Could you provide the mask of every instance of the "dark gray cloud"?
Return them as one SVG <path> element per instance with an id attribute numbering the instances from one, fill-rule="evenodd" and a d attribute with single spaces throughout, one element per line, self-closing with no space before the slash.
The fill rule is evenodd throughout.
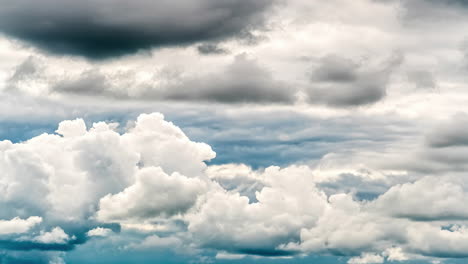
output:
<path id="1" fill-rule="evenodd" d="M 448 121 L 441 123 L 430 132 L 426 137 L 426 142 L 429 146 L 437 148 L 449 147 L 458 146 L 468 146 L 468 115 L 464 113 L 459 113 L 454 116 Z"/>
<path id="2" fill-rule="evenodd" d="M 97 59 L 133 53 L 139 50 L 168 45 L 183 45 L 206 40 L 216 40 L 245 35 L 249 36 L 249 30 L 263 26 L 265 11 L 273 4 L 274 0 L 197 0 L 181 1 L 159 0 L 155 1 L 145 0 L 126 1 L 122 0 L 84 1 L 62 0 L 20 0 L 16 1 L 0 0 L 0 31 L 53 53 L 79 55 Z"/>
<path id="3" fill-rule="evenodd" d="M 384 3 L 397 3 L 402 8 L 399 8 L 400 14 L 403 19 L 404 23 L 411 23 L 420 22 L 443 25 L 447 21 L 456 21 L 460 16 L 464 16 L 468 5 L 468 1 L 464 0 L 375 0 L 373 1 Z"/>
<path id="4" fill-rule="evenodd" d="M 23 82 L 36 79 L 41 77 L 43 66 L 35 57 L 31 56 L 27 58 L 14 69 L 13 73 L 6 82 L 6 91 L 13 92 L 18 90 L 18 86 Z"/>
<path id="5" fill-rule="evenodd" d="M 59 82 L 52 87 L 52 90 L 61 92 L 65 93 L 94 95 L 100 95 L 105 94 L 107 90 L 111 90 L 111 77 L 104 74 L 97 69 L 91 69 L 93 70 L 88 70 L 82 73 L 76 78 L 63 80 Z"/>
<path id="6" fill-rule="evenodd" d="M 401 64 L 402 58 L 401 54 L 396 54 L 382 65 L 374 67 L 365 67 L 365 65 L 337 55 L 330 55 L 322 58 L 318 61 L 318 65 L 313 71 L 311 75 L 311 86 L 307 91 L 310 101 L 314 103 L 319 103 L 339 107 L 357 106 L 375 103 L 385 97 L 387 84 L 388 84 L 389 78 L 395 67 Z"/>
<path id="7" fill-rule="evenodd" d="M 34 57 L 30 56 L 15 68 L 14 74 L 10 77 L 9 81 L 11 82 L 15 82 L 20 81 L 26 78 L 30 78 L 35 76 L 34 75 L 40 70 L 40 66 Z"/>
<path id="8" fill-rule="evenodd" d="M 274 102 L 293 102 L 295 98 L 295 89 L 291 88 L 279 81 L 275 80 L 273 75 L 256 61 L 248 58 L 244 55 L 238 55 L 232 64 L 225 68 L 223 72 L 208 75 L 201 78 L 191 79 L 185 80 L 181 86 L 168 89 L 161 95 L 166 99 L 179 100 L 214 101 L 226 103 L 241 102 L 255 102 L 259 103 Z"/>
<path id="9" fill-rule="evenodd" d="M 185 77 L 178 75 L 165 77 L 163 73 L 156 74 L 154 78 L 170 79 L 170 84 L 158 85 L 154 83 L 134 84 L 138 82 L 129 83 L 134 87 L 126 87 L 121 80 L 130 80 L 135 77 L 132 72 L 124 73 L 118 73 L 113 75 L 105 74 L 96 69 L 87 71 L 75 78 L 66 79 L 52 85 L 51 90 L 55 92 L 93 96 L 103 96 L 124 99 L 192 101 L 231 103 L 266 103 L 270 102 L 283 103 L 290 103 L 294 101 L 296 90 L 275 79 L 272 74 L 255 60 L 247 58 L 247 56 L 242 54 L 235 57 L 233 62 L 216 72 L 195 77 Z"/>
<path id="10" fill-rule="evenodd" d="M 200 54 L 208 55 L 215 54 L 224 54 L 229 53 L 229 51 L 221 47 L 219 47 L 219 45 L 212 43 L 205 43 L 198 46 L 197 49 Z"/>

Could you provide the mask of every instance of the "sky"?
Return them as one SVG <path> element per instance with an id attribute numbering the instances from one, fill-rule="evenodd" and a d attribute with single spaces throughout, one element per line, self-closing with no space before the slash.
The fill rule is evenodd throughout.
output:
<path id="1" fill-rule="evenodd" d="M 14 0 L 0 0 L 0 264 L 148 264 L 153 263 L 292 264 L 462 264 L 468 260 L 468 55 L 468 0 L 338 0 L 318 1 L 296 0 Z"/>

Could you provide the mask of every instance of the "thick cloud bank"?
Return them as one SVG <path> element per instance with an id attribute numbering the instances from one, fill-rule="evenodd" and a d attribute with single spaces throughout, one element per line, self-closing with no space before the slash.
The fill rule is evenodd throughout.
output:
<path id="1" fill-rule="evenodd" d="M 142 114 L 122 130 L 114 123 L 95 123 L 89 129 L 82 119 L 61 122 L 55 134 L 44 134 L 21 143 L 0 142 L 0 166 L 2 170 L 0 185 L 0 248 L 2 261 L 25 261 L 33 251 L 38 262 L 60 263 L 64 253 L 92 240 L 98 240 L 105 245 L 131 251 L 167 249 L 199 257 L 214 251 L 217 258 L 240 258 L 249 256 L 280 257 L 308 254 L 348 256 L 350 263 L 378 263 L 426 258 L 467 257 L 468 247 L 468 212 L 462 205 L 468 202 L 467 183 L 464 178 L 445 176 L 429 176 L 412 180 L 403 175 L 399 184 L 395 184 L 391 174 L 379 174 L 371 169 L 362 175 L 362 169 L 327 169 L 325 165 L 318 169 L 307 166 L 271 167 L 261 170 L 253 170 L 247 166 L 232 164 L 208 166 L 204 163 L 214 158 L 215 154 L 208 145 L 192 141 L 176 126 L 164 120 L 161 114 Z M 366 182 L 367 190 L 377 192 L 374 199 L 362 200 L 350 184 Z M 339 180 L 350 175 L 354 175 L 353 181 Z"/>
<path id="2" fill-rule="evenodd" d="M 198 41 L 215 40 L 245 35 L 252 29 L 262 26 L 264 18 L 263 12 L 272 5 L 273 0 L 199 0 L 181 1 L 159 0 L 155 1 L 145 0 L 128 1 L 122 0 L 89 1 L 59 0 L 43 0 L 39 1 L 25 0 L 14 1 L 2 0 L 0 14 L 0 30 L 7 34 L 25 41 L 53 53 L 62 54 L 82 55 L 91 58 L 102 58 L 126 54 L 157 46 L 190 44 Z"/>

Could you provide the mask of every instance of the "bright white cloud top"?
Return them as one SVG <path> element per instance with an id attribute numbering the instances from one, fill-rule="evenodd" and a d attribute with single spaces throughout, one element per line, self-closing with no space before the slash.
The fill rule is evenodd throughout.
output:
<path id="1" fill-rule="evenodd" d="M 276 257 L 306 254 L 336 254 L 353 257 L 347 263 L 382 263 L 386 259 L 390 261 L 436 257 L 466 256 L 468 251 L 467 212 L 462 207 L 468 200 L 464 179 L 439 176 L 430 176 L 414 179 L 402 175 L 402 184 L 389 185 L 386 191 L 373 200 L 358 200 L 354 191 L 330 193 L 324 186 L 337 182 L 339 175 L 356 173 L 359 182 L 391 182 L 393 176 L 389 174 L 379 179 L 374 178 L 373 171 L 362 175 L 343 166 L 341 174 L 326 175 L 328 171 L 308 166 L 270 167 L 257 172 L 244 165 L 231 164 L 208 166 L 203 163 L 214 158 L 215 154 L 208 145 L 192 141 L 176 126 L 164 119 L 161 113 L 141 115 L 120 134 L 116 123 L 95 123 L 88 129 L 81 119 L 60 122 L 56 134 L 43 134 L 21 143 L 1 142 L 0 163 L 3 170 L 0 201 L 2 207 L 0 228 L 3 244 L 14 244 L 25 249 L 66 251 L 93 238 L 107 239 L 119 237 L 126 248 L 166 248 L 170 250 L 182 250 L 187 254 L 196 254 L 200 250 L 215 250 L 219 255 Z M 125 242 L 125 238 L 136 232 L 143 234 Z M 113 230 L 110 224 L 116 224 L 121 227 Z M 4 247 L 4 255 L 13 253 Z"/>

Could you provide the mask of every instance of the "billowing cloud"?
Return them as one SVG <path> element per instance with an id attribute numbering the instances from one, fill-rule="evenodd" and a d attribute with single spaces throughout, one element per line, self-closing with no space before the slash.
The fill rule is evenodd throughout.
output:
<path id="1" fill-rule="evenodd" d="M 107 195 L 100 200 L 100 209 L 97 213 L 98 219 L 105 222 L 115 221 L 120 222 L 124 222 L 127 220 L 142 220 L 160 217 L 169 217 L 178 214 L 183 214 L 195 204 L 198 196 L 205 191 L 206 187 L 204 183 L 197 179 L 191 179 L 175 173 L 170 176 L 164 173 L 161 168 L 150 167 L 137 173 L 135 183 L 120 193 L 113 195 Z"/>
<path id="2" fill-rule="evenodd" d="M 382 210 L 391 214 L 396 217 L 405 217 L 417 220 L 439 220 L 450 219 L 455 220 L 468 218 L 468 212 L 460 205 L 468 202 L 468 194 L 459 183 L 442 178 L 438 179 L 434 177 L 428 177 L 417 181 L 417 182 L 394 186 L 384 194 L 377 199 L 376 205 Z M 431 190 L 429 193 L 422 190 Z"/>
<path id="3" fill-rule="evenodd" d="M 63 229 L 59 227 L 55 227 L 49 232 L 41 232 L 38 236 L 33 238 L 33 240 L 40 243 L 49 244 L 63 244 L 69 241 L 70 237 L 65 233 Z"/>
<path id="4" fill-rule="evenodd" d="M 4 220 L 0 220 L 0 248 L 11 250 L 50 250 L 67 251 L 73 249 L 74 245 L 86 242 L 87 237 L 102 236 L 107 233 L 109 228 L 103 229 L 102 224 L 98 226 L 93 219 L 100 206 L 99 202 L 102 197 L 101 210 L 105 211 L 113 203 L 125 198 L 129 201 L 127 206 L 122 208 L 125 212 L 106 213 L 119 220 L 128 214 L 141 212 L 144 219 L 150 212 L 145 210 L 153 207 L 154 215 L 168 215 L 186 210 L 195 203 L 196 195 L 204 190 L 203 183 L 197 179 L 186 178 L 177 173 L 184 173 L 193 177 L 200 177 L 206 166 L 204 162 L 214 157 L 214 153 L 208 145 L 190 141 L 180 129 L 168 122 L 164 121 L 162 114 L 140 115 L 134 125 L 130 124 L 127 133 L 121 135 L 115 131 L 116 124 L 96 123 L 89 130 L 82 119 L 71 120 L 60 123 L 55 134 L 44 134 L 22 143 L 14 144 L 8 141 L 0 141 L 0 165 L 2 169 L 0 204 L 2 208 L 1 216 Z M 150 203 L 142 205 L 138 195 L 154 194 L 154 187 L 160 185 L 160 180 L 167 180 L 166 184 Z M 173 200 L 170 195 L 186 182 L 187 186 L 181 189 L 181 200 Z M 166 175 L 162 170 L 174 176 Z M 142 188 L 147 190 L 140 194 Z M 167 204 L 160 204 L 165 200 Z"/>
<path id="5" fill-rule="evenodd" d="M 206 257 L 206 252 L 215 252 L 218 259 L 236 259 L 251 256 L 276 258 L 308 254 L 325 254 L 349 257 L 349 263 L 381 263 L 385 261 L 402 261 L 414 258 L 449 257 L 465 257 L 468 246 L 463 242 L 467 236 L 465 221 L 468 215 L 459 205 L 467 203 L 468 193 L 465 178 L 428 176 L 411 181 L 410 177 L 395 179 L 395 173 L 359 168 L 355 170 L 325 166 L 319 163 L 316 168 L 308 166 L 271 167 L 255 170 L 242 164 L 208 166 L 204 163 L 216 156 L 208 145 L 191 141 L 179 128 L 164 119 L 161 114 L 141 114 L 134 123 L 130 122 L 125 129 L 119 130 L 117 124 L 100 122 L 89 128 L 83 119 L 61 121 L 55 134 L 43 134 L 22 143 L 1 142 L 1 165 L 4 170 L 1 185 L 4 191 L 0 197 L 3 219 L 0 223 L 0 247 L 9 258 L 14 257 L 13 251 L 66 252 L 74 250 L 78 244 L 99 243 L 104 247 L 115 247 L 129 251 L 170 250 L 179 254 Z M 346 187 L 356 181 L 368 184 L 363 189 L 375 189 L 374 196 L 359 200 L 358 190 Z M 46 259 L 61 258 L 56 255 L 48 255 Z M 328 159 L 340 157 L 331 155 Z"/>
<path id="6" fill-rule="evenodd" d="M 13 3 L 8 1 L 0 2 L 3 7 L 0 13 L 0 31 L 53 53 L 79 55 L 97 59 L 133 53 L 143 49 L 171 45 L 184 45 L 200 41 L 215 40 L 239 36 L 254 28 L 262 27 L 264 19 L 264 12 L 273 4 L 272 0 L 241 1 L 237 0 L 220 1 L 204 0 L 195 0 L 180 2 L 161 0 L 156 1 L 138 0 L 131 3 L 121 0 L 91 1 L 73 1 L 45 0 L 41 1 L 21 0 Z M 29 17 L 27 22 L 22 18 Z"/>

